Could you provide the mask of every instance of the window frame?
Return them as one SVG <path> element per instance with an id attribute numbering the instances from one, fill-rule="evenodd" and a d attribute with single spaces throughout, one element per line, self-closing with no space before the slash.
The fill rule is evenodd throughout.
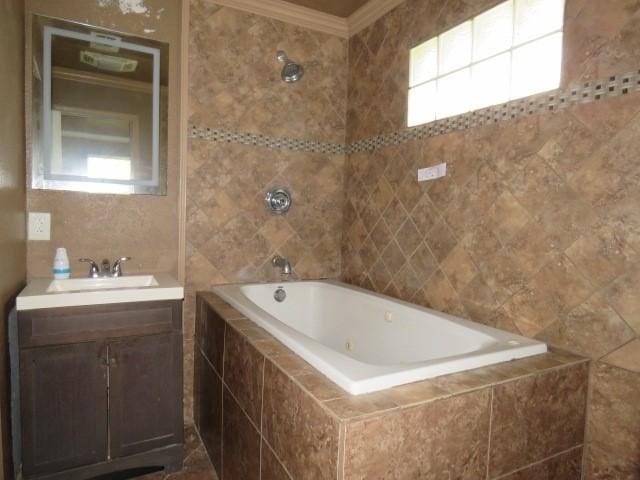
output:
<path id="1" fill-rule="evenodd" d="M 492 107 L 531 96 L 542 94 L 559 88 L 562 82 L 562 68 L 564 49 L 564 33 L 566 16 L 566 0 L 558 0 L 562 5 L 562 22 L 559 29 L 554 30 L 519 43 L 515 44 L 517 16 L 516 12 L 517 0 L 506 0 L 457 24 L 425 40 L 420 42 L 409 48 L 409 67 L 407 99 L 406 124 L 408 128 L 412 128 L 476 111 Z M 509 53 L 509 61 L 510 71 L 508 80 L 509 86 L 508 98 L 504 101 L 499 103 L 493 103 L 480 107 L 475 107 L 469 102 L 470 109 L 456 114 L 438 117 L 438 109 L 434 107 L 434 118 L 423 123 L 410 124 L 410 91 L 435 81 L 435 95 L 438 96 L 438 80 L 469 69 L 468 91 L 473 90 L 473 67 Z M 513 66 L 513 55 L 514 51 L 559 34 L 560 34 L 560 66 L 558 86 L 548 90 L 539 91 L 522 96 L 512 96 Z M 511 43 L 508 49 L 502 50 L 485 57 L 480 60 L 474 61 L 475 29 L 475 19 L 507 3 L 511 3 L 512 17 Z M 440 72 L 440 44 L 442 35 L 463 25 L 467 22 L 471 23 L 470 63 L 442 74 Z M 436 76 L 412 85 L 413 75 L 411 56 L 413 50 L 426 44 L 436 39 Z"/>

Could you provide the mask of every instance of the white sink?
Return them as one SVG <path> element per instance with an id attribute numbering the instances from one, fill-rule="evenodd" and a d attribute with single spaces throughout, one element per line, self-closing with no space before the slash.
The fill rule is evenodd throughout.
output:
<path id="1" fill-rule="evenodd" d="M 158 282 L 153 275 L 140 275 L 138 276 L 126 276 L 114 278 L 109 277 L 91 278 L 76 278 L 51 281 L 47 289 L 47 293 L 58 292 L 72 292 L 126 288 L 130 288 L 151 287 L 158 286 Z"/>
<path id="2" fill-rule="evenodd" d="M 180 299 L 184 298 L 184 289 L 173 277 L 164 273 L 159 274 L 123 276 L 115 278 L 106 277 L 96 278 L 74 278 L 62 280 L 42 279 L 33 279 L 17 298 L 16 304 L 19 311 L 37 309 L 133 302 L 168 300 Z"/>

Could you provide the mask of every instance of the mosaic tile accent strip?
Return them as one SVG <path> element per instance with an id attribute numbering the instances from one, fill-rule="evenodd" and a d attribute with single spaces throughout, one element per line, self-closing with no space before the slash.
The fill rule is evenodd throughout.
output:
<path id="1" fill-rule="evenodd" d="M 592 102 L 640 91 L 640 70 L 610 77 L 605 80 L 587 81 L 573 84 L 566 90 L 557 90 L 512 101 L 502 104 L 448 118 L 400 131 L 368 138 L 351 144 L 347 148 L 349 154 L 366 151 L 371 151 L 384 146 L 401 144 L 413 139 L 420 139 L 499 122 L 506 121 L 525 116 L 544 113 L 552 113 L 564 110 L 572 105 Z"/>
<path id="2" fill-rule="evenodd" d="M 258 134 L 229 131 L 196 126 L 191 127 L 190 138 L 198 138 L 217 142 L 261 146 L 269 148 L 336 155 L 370 151 L 389 145 L 398 145 L 414 139 L 426 138 L 484 125 L 506 121 L 530 115 L 563 111 L 573 105 L 595 102 L 640 91 L 640 70 L 606 78 L 605 79 L 575 83 L 565 90 L 557 90 L 516 100 L 399 131 L 364 139 L 349 145 L 284 138 L 272 137 Z"/>
<path id="3" fill-rule="evenodd" d="M 190 133 L 190 138 L 196 138 L 209 140 L 214 142 L 229 143 L 260 146 L 276 149 L 283 149 L 302 152 L 319 153 L 338 155 L 347 153 L 347 147 L 342 144 L 293 139 L 284 137 L 280 138 L 251 133 L 237 132 L 202 127 L 192 126 Z"/>

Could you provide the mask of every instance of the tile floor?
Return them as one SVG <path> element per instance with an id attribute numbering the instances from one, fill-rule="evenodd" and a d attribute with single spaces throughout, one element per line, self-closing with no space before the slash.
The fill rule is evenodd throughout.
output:
<path id="1" fill-rule="evenodd" d="M 191 426 L 185 426 L 185 457 L 182 471 L 169 474 L 162 471 L 137 477 L 134 480 L 219 480 L 215 472 L 195 427 Z"/>

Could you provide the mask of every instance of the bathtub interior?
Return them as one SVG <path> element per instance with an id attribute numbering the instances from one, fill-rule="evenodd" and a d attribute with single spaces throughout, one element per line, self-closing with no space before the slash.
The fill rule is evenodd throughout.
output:
<path id="1" fill-rule="evenodd" d="M 459 320 L 449 316 L 366 293 L 326 282 L 297 282 L 280 284 L 245 285 L 240 287 L 241 293 L 251 302 L 286 325 L 329 348 L 362 362 L 374 365 L 395 365 L 419 363 L 442 358 L 459 356 L 491 348 L 504 340 L 481 329 L 479 325 Z M 283 302 L 277 302 L 274 298 L 274 291 L 281 286 L 287 295 Z"/>

